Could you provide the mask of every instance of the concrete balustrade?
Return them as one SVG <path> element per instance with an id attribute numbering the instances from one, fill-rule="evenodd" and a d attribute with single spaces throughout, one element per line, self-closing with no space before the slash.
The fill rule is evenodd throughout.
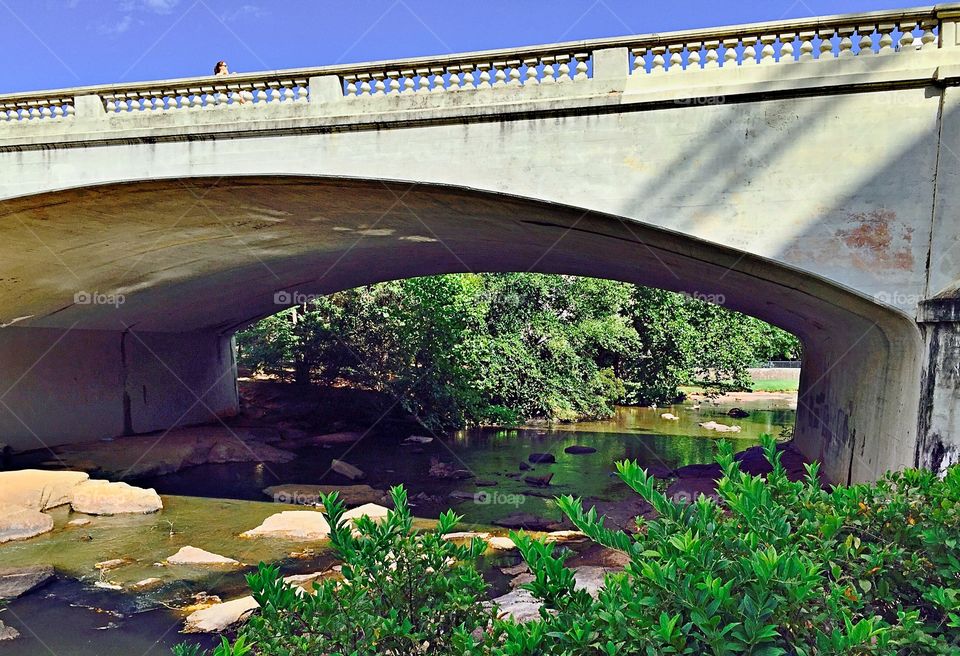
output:
<path id="1" fill-rule="evenodd" d="M 311 99 L 312 79 L 335 78 L 345 99 L 526 88 L 541 88 L 598 78 L 597 52 L 616 50 L 624 61 L 606 64 L 631 75 L 651 76 L 802 62 L 822 62 L 852 58 L 935 51 L 956 46 L 960 5 L 940 5 L 925 8 L 844 15 L 604 39 L 531 47 L 362 64 L 83 88 L 33 94 L 0 95 L 0 124 L 74 117 L 77 96 L 97 95 L 106 115 L 222 109 L 284 112 L 290 105 L 312 102 L 328 103 L 335 99 L 329 92 Z M 820 68 L 807 72 L 814 77 L 827 74 Z"/>

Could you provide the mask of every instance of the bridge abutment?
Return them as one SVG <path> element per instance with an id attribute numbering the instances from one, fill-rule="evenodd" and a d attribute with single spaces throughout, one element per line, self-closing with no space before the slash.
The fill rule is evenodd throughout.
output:
<path id="1" fill-rule="evenodd" d="M 160 430 L 209 421 L 236 413 L 238 407 L 235 358 L 230 338 L 211 332 L 176 333 L 9 327 L 0 330 L 0 431 L 4 442 L 19 451 L 99 438 Z"/>
<path id="2" fill-rule="evenodd" d="M 919 428 L 915 459 L 918 466 L 942 472 L 951 465 L 960 462 L 960 298 L 925 300 L 920 307 L 920 320 L 924 329 L 927 350 L 921 396 Z"/>

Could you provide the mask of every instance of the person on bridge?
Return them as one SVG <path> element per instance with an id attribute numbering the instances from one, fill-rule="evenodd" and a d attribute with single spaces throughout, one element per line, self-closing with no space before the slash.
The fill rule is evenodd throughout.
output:
<path id="1" fill-rule="evenodd" d="M 217 62 L 214 68 L 214 76 L 226 76 L 231 75 L 226 61 L 221 60 Z M 243 105 L 246 101 L 242 92 L 237 92 L 239 93 L 231 94 L 236 102 Z"/>

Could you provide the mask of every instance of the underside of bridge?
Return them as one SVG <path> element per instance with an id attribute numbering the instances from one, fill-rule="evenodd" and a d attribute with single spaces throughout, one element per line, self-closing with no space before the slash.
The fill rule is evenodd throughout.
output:
<path id="1" fill-rule="evenodd" d="M 806 346 L 795 440 L 807 455 L 823 461 L 826 474 L 834 481 L 871 479 L 887 469 L 912 464 L 915 450 L 922 338 L 914 321 L 826 281 L 773 262 L 621 218 L 548 203 L 452 187 L 367 180 L 290 177 L 249 177 L 138 182 L 55 192 L 0 203 L 0 234 L 6 275 L 0 280 L 2 389 L 0 393 L 0 435 L 18 450 L 209 421 L 237 410 L 236 374 L 231 338 L 235 330 L 307 297 L 385 280 L 442 273 L 528 271 L 602 277 L 678 291 L 722 295 L 729 307 L 771 322 L 800 336 Z"/>

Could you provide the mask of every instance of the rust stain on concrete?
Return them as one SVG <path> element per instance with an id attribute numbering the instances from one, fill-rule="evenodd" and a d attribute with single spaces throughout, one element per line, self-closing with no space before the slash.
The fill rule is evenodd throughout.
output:
<path id="1" fill-rule="evenodd" d="M 845 227 L 836 229 L 832 235 L 813 239 L 804 239 L 802 244 L 795 244 L 784 254 L 787 260 L 800 263 L 823 263 L 847 260 L 856 268 L 874 272 L 881 270 L 911 270 L 915 263 L 912 246 L 914 228 L 898 220 L 895 212 L 888 209 L 875 209 L 871 211 L 848 213 Z"/>

